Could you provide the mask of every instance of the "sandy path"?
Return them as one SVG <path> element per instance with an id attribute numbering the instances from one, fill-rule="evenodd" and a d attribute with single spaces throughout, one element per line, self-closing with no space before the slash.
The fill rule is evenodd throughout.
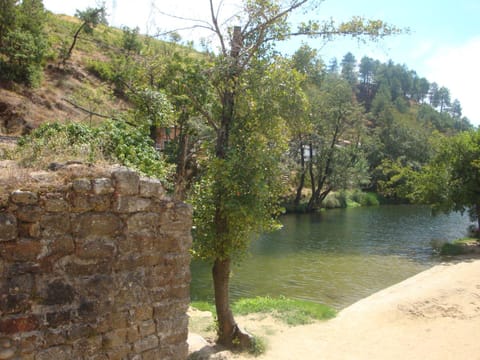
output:
<path id="1" fill-rule="evenodd" d="M 295 327 L 287 327 L 274 321 L 269 317 L 254 317 L 239 319 L 239 323 L 254 333 L 266 338 L 268 345 L 268 351 L 256 359 L 280 360 L 284 359 L 295 360 L 321 359 L 326 360 L 391 360 L 398 359 L 445 360 L 449 359 L 462 360 L 480 360 L 480 259 L 453 264 L 439 265 L 362 300 L 341 311 L 336 318 L 330 321 Z M 235 360 L 249 357 L 234 355 Z"/>
<path id="2" fill-rule="evenodd" d="M 404 360 L 413 359 L 431 360 L 450 359 L 480 359 L 480 260 L 449 265 L 439 265 L 362 300 L 341 311 L 335 319 L 327 322 L 287 329 L 269 339 L 269 351 L 261 359 L 340 359 L 344 360 L 351 359 L 400 359 Z"/>

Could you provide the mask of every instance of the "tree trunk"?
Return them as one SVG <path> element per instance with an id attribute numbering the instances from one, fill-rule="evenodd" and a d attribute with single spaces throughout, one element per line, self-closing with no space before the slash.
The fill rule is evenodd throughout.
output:
<path id="1" fill-rule="evenodd" d="M 186 191 L 188 182 L 187 175 L 187 157 L 189 144 L 189 140 L 188 135 L 186 129 L 186 120 L 187 116 L 186 113 L 182 113 L 179 123 L 180 123 L 180 133 L 178 137 L 179 141 L 178 143 L 177 164 L 176 172 L 175 193 L 175 198 L 181 201 L 184 201 L 186 197 Z"/>
<path id="2" fill-rule="evenodd" d="M 309 170 L 311 186 L 311 195 L 308 203 L 306 209 L 307 212 L 313 212 L 315 209 L 315 205 L 314 207 L 315 202 L 316 184 L 314 171 L 313 166 L 314 159 L 313 158 L 313 147 L 311 143 L 309 145 L 309 149 L 310 161 L 308 162 L 309 166 Z"/>
<path id="3" fill-rule="evenodd" d="M 479 203 L 477 204 L 476 205 L 476 209 L 477 223 L 477 227 L 478 225 L 476 233 L 479 234 L 480 234 L 480 203 Z"/>
<path id="4" fill-rule="evenodd" d="M 305 167 L 305 160 L 303 150 L 303 144 L 301 141 L 300 146 L 301 166 L 300 182 L 297 188 L 295 200 L 294 198 L 294 206 L 298 208 L 301 199 L 302 191 L 304 187 L 305 181 L 306 168 Z"/>
<path id="5" fill-rule="evenodd" d="M 72 53 L 77 41 L 79 35 L 81 31 L 82 31 L 86 24 L 85 25 L 85 21 L 77 30 L 74 35 L 72 44 L 71 45 L 67 53 L 67 54 L 64 55 L 63 61 L 63 65 L 65 65 L 67 60 L 70 59 Z"/>
<path id="6" fill-rule="evenodd" d="M 216 209 L 214 219 L 214 223 L 217 240 L 219 244 L 216 250 L 217 256 L 214 263 L 212 271 L 214 286 L 215 303 L 218 321 L 218 343 L 229 348 L 236 348 L 243 350 L 251 348 L 254 339 L 247 333 L 242 331 L 235 322 L 230 308 L 229 299 L 229 290 L 230 268 L 231 260 L 229 254 L 229 242 L 227 238 L 229 229 L 229 224 L 224 212 L 224 191 L 217 188 L 217 192 L 215 200 L 215 205 Z M 229 147 L 229 136 L 231 128 L 235 120 L 234 111 L 237 83 L 237 59 L 239 54 L 238 49 L 238 44 L 241 28 L 235 26 L 233 39 L 232 50 L 230 55 L 233 60 L 228 76 L 226 80 L 227 87 L 223 89 L 221 99 L 222 109 L 220 125 L 217 130 L 217 135 L 215 151 L 215 158 L 224 160 L 227 159 Z"/>
<path id="7" fill-rule="evenodd" d="M 212 270 L 213 281 L 214 285 L 215 303 L 218 322 L 218 342 L 224 346 L 231 347 L 233 343 L 233 335 L 237 326 L 234 320 L 229 304 L 229 288 L 230 266 L 230 259 L 222 260 L 216 258 Z"/>

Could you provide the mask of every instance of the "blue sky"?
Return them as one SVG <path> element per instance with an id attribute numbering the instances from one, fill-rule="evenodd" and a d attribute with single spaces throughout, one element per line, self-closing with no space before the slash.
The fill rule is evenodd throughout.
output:
<path id="1" fill-rule="evenodd" d="M 309 41 L 310 46 L 319 48 L 319 53 L 327 63 L 333 56 L 340 60 L 350 50 L 359 61 L 365 55 L 384 62 L 391 59 L 396 63 L 405 64 L 409 69 L 414 70 L 420 75 L 450 89 L 452 100 L 458 98 L 462 104 L 463 114 L 468 117 L 473 124 L 480 125 L 480 98 L 478 89 L 480 85 L 480 72 L 478 63 L 480 58 L 480 1 L 474 0 L 439 1 L 435 0 L 408 0 L 396 1 L 374 0 L 325 0 L 319 8 L 306 14 L 297 14 L 293 20 L 314 19 L 324 19 L 347 20 L 354 15 L 383 20 L 402 28 L 410 28 L 410 33 L 387 38 L 379 42 L 368 44 L 360 44 L 356 41 L 341 39 L 325 44 L 317 41 Z M 181 27 L 176 20 L 163 16 L 156 10 L 152 10 L 152 5 L 165 12 L 185 17 L 208 19 L 208 0 L 106 0 L 110 24 L 114 26 L 126 25 L 132 27 L 139 26 L 143 32 L 154 34 L 157 28 L 168 29 Z M 76 9 L 84 9 L 97 4 L 97 0 L 44 0 L 45 7 L 53 12 L 73 15 Z M 221 13 L 227 17 L 238 10 L 239 0 L 223 0 Z M 301 42 L 292 41 L 279 47 L 283 52 L 294 52 Z M 198 31 L 180 34 L 186 40 L 191 39 L 198 40 L 200 36 L 207 36 Z M 215 0 L 215 4 L 219 4 L 220 0 Z"/>

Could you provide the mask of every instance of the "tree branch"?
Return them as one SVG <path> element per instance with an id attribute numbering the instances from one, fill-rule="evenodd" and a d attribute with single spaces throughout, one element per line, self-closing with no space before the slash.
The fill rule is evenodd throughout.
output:
<path id="1" fill-rule="evenodd" d="M 224 39 L 221 32 L 220 28 L 218 24 L 218 20 L 217 16 L 218 14 L 219 13 L 215 14 L 213 6 L 213 0 L 210 0 L 210 10 L 213 24 L 215 29 L 215 33 L 216 33 L 219 39 L 221 45 L 222 53 L 227 56 L 227 52 Z"/>
<path id="2" fill-rule="evenodd" d="M 123 121 L 129 125 L 135 127 L 136 125 L 127 121 L 110 116 L 91 111 L 71 101 L 65 98 L 62 98 L 62 100 L 73 106 L 73 107 L 82 111 L 88 114 L 89 115 L 91 115 L 106 119 L 110 119 L 116 121 Z"/>
<path id="3" fill-rule="evenodd" d="M 196 109 L 204 116 L 207 121 L 214 129 L 216 131 L 218 130 L 218 126 L 209 112 L 204 109 L 202 105 L 201 105 L 193 94 L 187 86 L 183 86 L 184 89 L 186 93 L 189 98 L 193 103 Z"/>

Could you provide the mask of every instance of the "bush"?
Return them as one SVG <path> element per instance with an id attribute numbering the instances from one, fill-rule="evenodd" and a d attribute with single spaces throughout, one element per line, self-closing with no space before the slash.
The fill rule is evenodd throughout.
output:
<path id="1" fill-rule="evenodd" d="M 327 196 L 324 201 L 323 204 L 326 209 L 343 208 L 347 208 L 347 197 L 345 193 L 343 192 L 332 192 L 327 195 Z"/>
<path id="2" fill-rule="evenodd" d="M 325 305 L 312 302 L 285 298 L 285 297 L 276 298 L 266 297 L 258 297 L 247 299 L 241 299 L 235 302 L 232 307 L 232 311 L 238 315 L 246 315 L 252 313 L 270 313 L 275 317 L 290 325 L 299 325 L 311 323 L 314 320 L 323 320 L 333 318 L 336 314 L 335 310 Z"/>
<path id="3" fill-rule="evenodd" d="M 33 87 L 40 85 L 43 72 L 43 66 L 47 53 L 47 38 L 43 30 L 45 19 L 45 11 L 41 0 L 31 0 L 18 3 L 14 1 L 4 2 L 0 10 L 0 78 L 4 80 L 8 80 L 26 84 Z"/>
<path id="4" fill-rule="evenodd" d="M 167 181 L 173 168 L 165 162 L 161 154 L 156 151 L 150 138 L 136 128 L 121 121 L 108 120 L 96 128 L 80 123 L 74 123 L 62 124 L 58 123 L 44 124 L 27 136 L 20 139 L 18 153 L 19 159 L 25 166 L 46 168 L 51 162 L 74 159 L 91 163 L 104 162 L 116 162 L 137 170 L 146 175 Z"/>
<path id="5" fill-rule="evenodd" d="M 376 194 L 371 192 L 363 192 L 359 190 L 355 190 L 351 195 L 351 199 L 362 206 L 376 206 L 380 204 Z"/>

